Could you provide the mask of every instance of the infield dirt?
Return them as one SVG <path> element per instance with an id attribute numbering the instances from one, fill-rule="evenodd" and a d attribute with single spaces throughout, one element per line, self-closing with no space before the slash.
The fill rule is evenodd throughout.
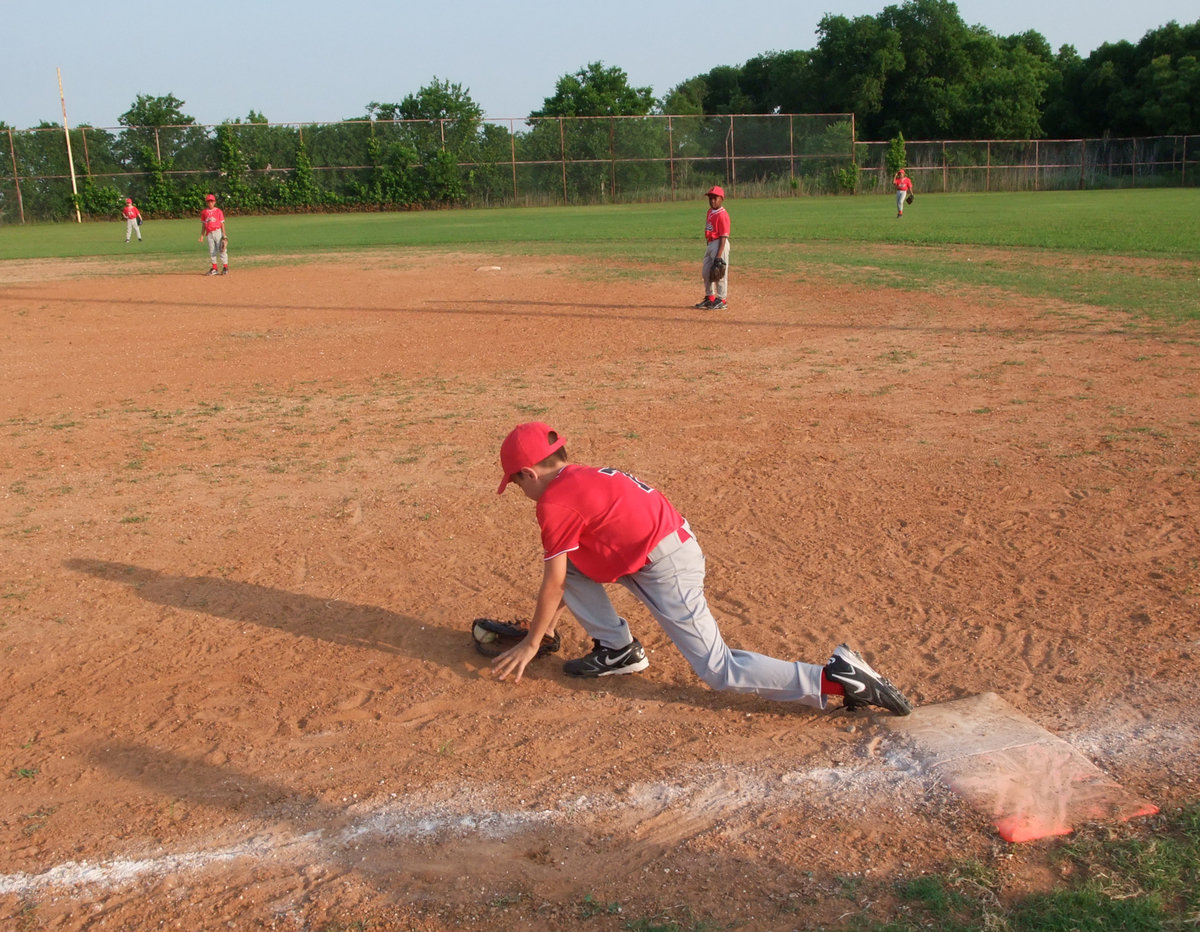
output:
<path id="1" fill-rule="evenodd" d="M 566 435 L 572 460 L 619 467 L 664 490 L 690 521 L 708 557 L 708 597 L 732 646 L 820 663 L 841 640 L 857 648 L 920 705 L 992 691 L 1079 750 L 1121 784 L 1166 809 L 1197 800 L 1200 727 L 1195 685 L 1200 644 L 1200 329 L 1159 326 L 1096 309 L 1015 298 L 857 289 L 795 276 L 733 272 L 729 310 L 698 311 L 694 268 L 665 266 L 623 279 L 576 259 L 403 253 L 237 268 L 225 279 L 127 263 L 120 274 L 87 263 L 0 263 L 4 405 L 2 440 L 0 926 L 17 929 L 624 929 L 631 920 L 768 930 L 856 925 L 895 911 L 894 882 L 971 863 L 995 873 L 1005 897 L 1045 888 L 1058 876 L 1052 841 L 1010 847 L 869 713 L 822 712 L 709 692 L 623 589 L 613 595 L 651 655 L 645 674 L 594 681 L 567 680 L 554 659 L 538 661 L 519 685 L 491 680 L 467 633 L 473 616 L 527 617 L 541 574 L 533 505 L 514 492 L 497 498 L 499 442 L 516 422 L 546 419 Z M 564 659 L 591 646 L 569 620 Z"/>

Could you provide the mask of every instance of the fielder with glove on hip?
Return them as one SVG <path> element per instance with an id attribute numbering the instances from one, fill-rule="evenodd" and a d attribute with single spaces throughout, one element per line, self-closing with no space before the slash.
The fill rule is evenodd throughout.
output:
<path id="1" fill-rule="evenodd" d="M 543 422 L 519 424 L 502 442 L 500 458 L 503 471 L 499 494 L 511 483 L 535 504 L 544 553 L 542 581 L 527 635 L 491 662 L 497 678 L 519 683 L 528 664 L 542 653 L 546 634 L 553 632 L 564 609 L 568 607 L 594 642 L 592 652 L 563 664 L 564 673 L 581 678 L 636 673 L 650 666 L 645 651 L 614 608 L 603 585 L 618 582 L 644 604 L 699 677 L 711 687 L 824 709 L 830 695 L 841 695 L 846 709 L 875 706 L 906 716 L 912 709 L 904 695 L 845 644 L 836 647 L 826 664 L 797 663 L 727 647 L 704 596 L 705 559 L 689 525 L 661 492 L 619 470 L 570 464 L 563 438 Z"/>

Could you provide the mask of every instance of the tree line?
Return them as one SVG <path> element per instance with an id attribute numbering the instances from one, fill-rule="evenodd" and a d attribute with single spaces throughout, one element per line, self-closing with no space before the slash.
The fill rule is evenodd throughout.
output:
<path id="1" fill-rule="evenodd" d="M 175 95 L 140 95 L 119 119 L 119 132 L 80 125 L 71 132 L 74 163 L 84 182 L 76 196 L 61 183 L 70 171 L 57 125 L 45 120 L 31 132 L 9 134 L 13 159 L 0 160 L 0 217 L 11 221 L 16 190 L 36 216 L 62 216 L 76 205 L 86 214 L 108 216 L 127 194 L 135 194 L 143 209 L 160 216 L 190 213 L 214 187 L 229 207 L 246 210 L 323 209 L 503 202 L 520 164 L 521 188 L 584 201 L 622 190 L 661 190 L 678 162 L 683 184 L 725 180 L 730 114 L 854 114 L 794 129 L 781 139 L 781 121 L 743 121 L 737 141 L 744 152 L 801 152 L 804 190 L 852 189 L 858 172 L 852 140 L 1091 138 L 1191 134 L 1200 128 L 1200 23 L 1163 25 L 1136 42 L 1107 43 L 1082 59 L 1070 45 L 1054 52 L 1036 31 L 1005 37 L 965 24 L 951 0 L 906 0 L 873 16 L 822 18 L 813 50 L 764 53 L 738 66 L 723 65 L 685 80 L 657 99 L 649 87 L 635 87 L 623 69 L 594 62 L 558 80 L 553 93 L 517 129 L 490 121 L 462 85 L 438 78 L 397 102 L 370 102 L 362 114 L 334 124 L 278 125 L 255 111 L 211 129 L 198 125 Z M 738 177 L 762 180 L 782 170 L 780 160 L 745 165 Z M 671 115 L 667 120 L 593 120 L 589 118 Z M 793 187 L 797 184 L 795 159 L 786 166 Z"/>
<path id="2" fill-rule="evenodd" d="M 665 96 L 662 106 L 670 113 L 853 112 L 859 139 L 884 140 L 901 134 L 910 139 L 1053 139 L 1190 134 L 1200 132 L 1200 20 L 1187 26 L 1172 22 L 1147 33 L 1139 42 L 1106 43 L 1083 58 L 1068 44 L 1055 52 L 1036 30 L 1005 37 L 964 23 L 951 0 L 909 0 L 873 16 L 826 15 L 819 23 L 817 46 L 810 51 L 767 52 L 739 66 L 720 66 L 681 83 Z"/>

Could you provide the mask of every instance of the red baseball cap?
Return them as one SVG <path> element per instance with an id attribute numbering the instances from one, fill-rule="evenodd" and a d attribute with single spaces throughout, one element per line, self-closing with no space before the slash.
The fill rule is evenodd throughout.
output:
<path id="1" fill-rule="evenodd" d="M 215 203 L 216 197 L 214 194 L 209 194 L 205 196 L 205 200 L 208 201 L 214 201 Z"/>
<path id="2" fill-rule="evenodd" d="M 519 425 L 511 431 L 502 443 L 500 454 L 503 476 L 497 494 L 502 494 L 510 481 L 511 475 L 527 467 L 537 464 L 565 445 L 565 438 L 558 434 L 547 424 L 540 422 L 528 422 Z"/>
<path id="3" fill-rule="evenodd" d="M 128 204 L 132 204 L 132 199 L 130 198 L 126 198 L 125 203 Z"/>
<path id="4" fill-rule="evenodd" d="M 715 185 L 706 192 L 706 196 L 710 196 L 715 195 L 723 198 L 725 197 L 725 193 L 722 187 Z"/>

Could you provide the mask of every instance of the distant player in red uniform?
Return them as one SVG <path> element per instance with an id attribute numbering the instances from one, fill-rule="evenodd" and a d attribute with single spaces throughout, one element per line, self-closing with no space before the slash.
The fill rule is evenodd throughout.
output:
<path id="1" fill-rule="evenodd" d="M 206 207 L 200 211 L 201 227 L 200 243 L 207 242 L 211 265 L 208 275 L 228 274 L 228 258 L 225 237 L 225 219 L 222 209 L 215 207 L 216 197 L 212 193 L 205 197 Z M 218 256 L 221 263 L 221 271 L 217 268 Z"/>
<path id="2" fill-rule="evenodd" d="M 591 653 L 563 664 L 564 673 L 581 678 L 636 673 L 649 667 L 645 651 L 616 612 L 603 584 L 620 583 L 645 605 L 700 678 L 713 688 L 825 708 L 828 695 L 843 695 L 845 707 L 878 706 L 903 716 L 912 710 L 904 696 L 845 644 L 836 647 L 826 665 L 787 661 L 727 647 L 704 596 L 705 560 L 690 526 L 661 492 L 619 470 L 569 464 L 564 439 L 543 422 L 518 425 L 501 444 L 502 479 L 499 494 L 512 482 L 534 503 L 544 551 L 543 576 L 527 638 L 493 660 L 493 670 L 501 681 L 511 675 L 517 683 L 547 634 L 552 633 L 565 608 L 569 608 L 594 642 Z"/>
<path id="3" fill-rule="evenodd" d="M 125 244 L 130 243 L 132 234 L 136 233 L 137 241 L 142 242 L 142 235 L 140 231 L 140 223 L 142 216 L 141 212 L 134 204 L 131 198 L 126 198 L 124 206 L 122 210 L 122 215 L 126 222 L 126 227 Z"/>
<path id="4" fill-rule="evenodd" d="M 721 186 L 714 186 L 706 193 L 709 203 L 704 232 L 706 243 L 706 249 L 702 265 L 702 276 L 705 287 L 705 298 L 694 306 L 703 309 L 724 309 L 728 306 L 726 301 L 727 295 L 730 225 L 730 216 L 723 206 L 725 194 Z M 713 262 L 720 256 L 726 263 L 726 274 L 715 282 L 712 277 Z"/>
<path id="5" fill-rule="evenodd" d="M 897 217 L 902 217 L 906 198 L 908 194 L 913 188 L 912 182 L 907 175 L 904 169 L 899 169 L 892 180 L 896 188 L 896 195 Z"/>

